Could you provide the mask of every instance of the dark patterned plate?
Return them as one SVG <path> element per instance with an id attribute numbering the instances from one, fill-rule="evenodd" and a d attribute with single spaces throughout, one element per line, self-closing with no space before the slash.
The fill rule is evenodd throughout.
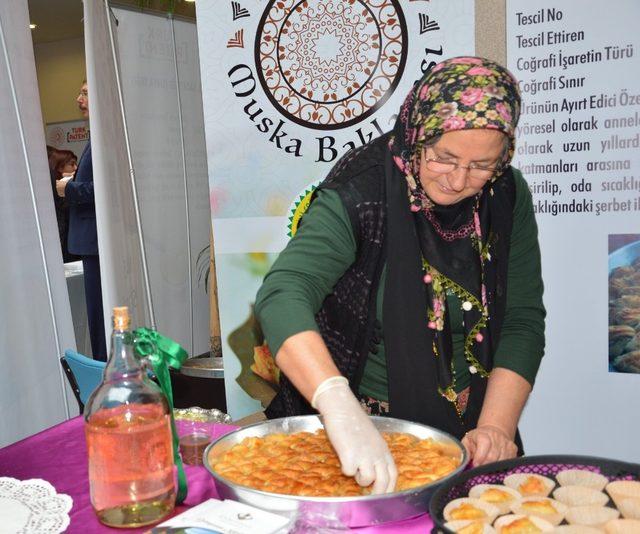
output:
<path id="1" fill-rule="evenodd" d="M 568 469 L 580 469 L 587 470 L 601 474 L 611 481 L 618 480 L 640 480 L 640 464 L 629 463 L 597 457 L 570 455 L 545 455 L 543 456 L 528 456 L 494 463 L 464 471 L 453 477 L 441 485 L 432 497 L 429 507 L 429 513 L 435 525 L 431 533 L 444 534 L 450 534 L 450 530 L 444 527 L 443 511 L 447 503 L 455 499 L 467 496 L 471 488 L 479 484 L 502 484 L 505 478 L 509 475 L 517 473 L 538 474 L 552 479 L 557 483 L 555 475 L 561 471 Z"/>

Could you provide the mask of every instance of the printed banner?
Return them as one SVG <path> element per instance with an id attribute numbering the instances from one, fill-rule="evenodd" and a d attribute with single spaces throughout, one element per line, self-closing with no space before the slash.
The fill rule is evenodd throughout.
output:
<path id="1" fill-rule="evenodd" d="M 518 142 L 514 165 L 520 168 L 530 184 L 540 233 L 548 314 L 547 349 L 533 399 L 525 414 L 523 429 L 528 453 L 545 452 L 598 454 L 637 461 L 640 414 L 630 406 L 637 405 L 640 382 L 640 338 L 635 337 L 640 314 L 640 261 L 640 40 L 635 23 L 640 17 L 640 4 L 634 0 L 621 0 L 606 3 L 596 0 L 539 1 L 511 0 L 507 3 L 508 65 L 520 82 L 524 107 L 518 130 Z"/>
<path id="2" fill-rule="evenodd" d="M 474 0 L 452 1 L 443 0 L 348 0 L 281 0 L 273 1 L 247 0 L 197 3 L 197 15 L 210 186 L 228 411 L 235 418 L 260 410 L 275 394 L 277 375 L 252 312 L 254 298 L 262 278 L 296 226 L 300 205 L 305 203 L 313 186 L 323 179 L 339 156 L 391 129 L 400 105 L 415 81 L 435 63 L 451 56 L 474 54 Z"/>
<path id="3" fill-rule="evenodd" d="M 47 145 L 52 146 L 60 150 L 71 150 L 79 159 L 89 139 L 89 126 L 87 121 L 83 120 L 76 121 L 69 121 L 52 123 L 46 124 L 45 132 Z"/>

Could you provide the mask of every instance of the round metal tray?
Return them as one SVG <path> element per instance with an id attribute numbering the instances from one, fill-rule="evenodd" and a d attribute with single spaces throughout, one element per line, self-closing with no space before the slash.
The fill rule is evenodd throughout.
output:
<path id="1" fill-rule="evenodd" d="M 640 464 L 636 464 L 596 457 L 573 455 L 544 455 L 540 456 L 528 456 L 493 463 L 459 473 L 445 481 L 434 493 L 429 506 L 429 513 L 434 523 L 433 534 L 454 534 L 450 530 L 444 527 L 443 511 L 447 503 L 457 498 L 466 497 L 473 486 L 480 484 L 501 484 L 508 475 L 516 473 L 529 473 L 545 476 L 557 482 L 555 478 L 556 474 L 565 469 L 582 469 L 592 471 L 603 475 L 611 481 L 629 479 L 640 480 Z"/>
<path id="2" fill-rule="evenodd" d="M 223 436 L 208 446 L 204 453 L 204 465 L 213 477 L 220 498 L 234 500 L 289 517 L 298 524 L 336 528 L 371 526 L 387 522 L 400 521 L 426 513 L 431 495 L 439 485 L 463 470 L 468 462 L 466 451 L 457 439 L 446 433 L 424 425 L 387 417 L 371 417 L 375 425 L 381 432 L 400 432 L 412 434 L 420 439 L 432 438 L 441 443 L 455 447 L 459 451 L 461 464 L 454 472 L 435 482 L 404 491 L 387 494 L 356 497 L 312 497 L 292 496 L 262 491 L 230 482 L 213 471 L 210 461 L 248 437 L 261 437 L 275 433 L 314 432 L 322 427 L 321 419 L 314 415 L 269 420 L 245 427 Z"/>
<path id="3" fill-rule="evenodd" d="M 184 375 L 193 377 L 206 378 L 224 378 L 224 369 L 222 357 L 211 357 L 207 358 L 192 358 L 183 363 L 179 372 Z"/>

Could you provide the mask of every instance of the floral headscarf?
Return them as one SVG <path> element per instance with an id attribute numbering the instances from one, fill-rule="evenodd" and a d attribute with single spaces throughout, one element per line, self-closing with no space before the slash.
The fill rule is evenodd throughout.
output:
<path id="1" fill-rule="evenodd" d="M 406 176 L 410 191 L 409 195 L 411 204 L 417 208 L 429 209 L 432 205 L 417 179 L 422 147 L 431 140 L 451 131 L 467 129 L 494 129 L 503 132 L 510 140 L 509 150 L 505 152 L 501 166 L 508 166 L 514 151 L 514 135 L 520 112 L 520 96 L 516 80 L 508 70 L 493 61 L 476 57 L 456 57 L 439 63 L 420 80 L 416 83 L 401 108 L 390 143 L 394 161 L 401 171 Z"/>

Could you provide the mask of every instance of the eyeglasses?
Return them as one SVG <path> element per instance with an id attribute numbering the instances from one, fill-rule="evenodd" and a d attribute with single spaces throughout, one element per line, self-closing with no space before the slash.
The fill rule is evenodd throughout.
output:
<path id="1" fill-rule="evenodd" d="M 464 166 L 454 162 L 440 160 L 436 158 L 426 158 L 425 162 L 427 169 L 438 174 L 448 174 L 453 172 L 459 168 L 467 169 L 470 178 L 478 180 L 489 180 L 493 175 L 499 171 L 500 167 L 499 165 L 489 166 L 482 166 L 474 164 Z"/>
<path id="2" fill-rule="evenodd" d="M 80 96 L 85 98 L 88 97 L 88 92 L 89 91 L 83 90 L 79 92 L 78 97 L 80 97 Z"/>

